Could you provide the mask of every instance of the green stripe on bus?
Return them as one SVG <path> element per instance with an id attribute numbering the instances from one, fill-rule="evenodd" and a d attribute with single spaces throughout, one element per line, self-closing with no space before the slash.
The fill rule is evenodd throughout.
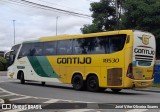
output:
<path id="1" fill-rule="evenodd" d="M 34 70 L 39 76 L 44 77 L 59 78 L 60 78 L 55 72 L 52 68 L 48 60 L 45 56 L 28 56 L 28 58 Z"/>

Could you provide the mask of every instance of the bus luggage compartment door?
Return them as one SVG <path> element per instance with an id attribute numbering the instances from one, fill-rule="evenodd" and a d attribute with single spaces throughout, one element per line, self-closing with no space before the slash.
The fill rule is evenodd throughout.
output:
<path id="1" fill-rule="evenodd" d="M 107 72 L 107 85 L 110 86 L 122 86 L 122 68 L 110 68 L 112 69 L 108 69 Z"/>

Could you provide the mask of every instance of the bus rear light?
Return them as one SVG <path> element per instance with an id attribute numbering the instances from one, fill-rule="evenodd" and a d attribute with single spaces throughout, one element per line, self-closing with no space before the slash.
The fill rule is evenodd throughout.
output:
<path id="1" fill-rule="evenodd" d="M 134 79 L 132 67 L 132 63 L 130 63 L 128 67 L 127 73 L 126 76 L 132 79 Z"/>

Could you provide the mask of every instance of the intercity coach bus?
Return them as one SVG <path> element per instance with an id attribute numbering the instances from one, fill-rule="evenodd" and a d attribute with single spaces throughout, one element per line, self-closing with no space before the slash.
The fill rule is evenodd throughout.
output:
<path id="1" fill-rule="evenodd" d="M 86 89 L 89 91 L 93 91 L 104 90 L 109 87 L 113 92 L 118 92 L 123 89 L 132 88 L 139 88 L 148 87 L 152 85 L 153 79 L 153 73 L 155 58 L 155 37 L 150 33 L 141 31 L 133 30 L 118 30 L 120 31 L 115 31 L 95 33 L 89 34 L 71 35 L 67 35 L 44 37 L 40 38 L 34 41 L 26 41 L 20 44 L 13 46 L 10 52 L 9 59 L 8 76 L 11 78 L 19 79 L 22 84 L 26 81 L 40 81 L 43 85 L 47 82 L 58 82 L 62 83 L 71 84 L 75 90 L 81 90 Z"/>

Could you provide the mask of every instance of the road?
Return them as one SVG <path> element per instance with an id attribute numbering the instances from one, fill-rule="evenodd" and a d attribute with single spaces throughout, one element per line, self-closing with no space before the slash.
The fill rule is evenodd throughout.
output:
<path id="1" fill-rule="evenodd" d="M 28 82 L 25 84 L 21 84 L 20 85 L 19 80 L 9 79 L 5 76 L 0 76 L 0 97 L 6 98 L 10 100 L 11 103 L 91 103 L 91 107 L 99 103 L 105 103 L 109 104 L 116 103 L 160 103 L 160 93 L 153 92 L 149 92 L 130 90 L 123 90 L 119 93 L 117 94 L 113 93 L 110 89 L 106 89 L 106 91 L 102 92 L 94 93 L 96 92 L 80 91 L 74 91 L 70 85 L 59 84 L 57 83 L 48 83 L 47 82 L 45 86 L 42 86 L 40 82 Z M 139 110 L 133 109 L 119 109 L 117 110 L 121 112 L 127 111 L 125 112 L 137 112 L 137 111 L 141 112 L 145 111 L 147 112 L 152 111 L 159 112 L 160 110 L 158 109 L 143 109 Z M 94 111 L 94 109 L 90 108 L 90 109 L 83 109 L 79 112 L 90 112 Z M 112 112 L 118 111 L 115 109 L 106 109 L 109 111 L 114 111 Z M 97 111 L 103 111 L 105 112 L 107 110 L 102 110 L 96 110 Z M 73 110 L 66 110 L 69 112 L 75 111 Z M 62 112 L 67 111 L 64 109 L 60 111 Z M 53 110 L 55 111 L 57 112 L 57 110 Z M 47 110 L 50 111 L 52 110 Z"/>

